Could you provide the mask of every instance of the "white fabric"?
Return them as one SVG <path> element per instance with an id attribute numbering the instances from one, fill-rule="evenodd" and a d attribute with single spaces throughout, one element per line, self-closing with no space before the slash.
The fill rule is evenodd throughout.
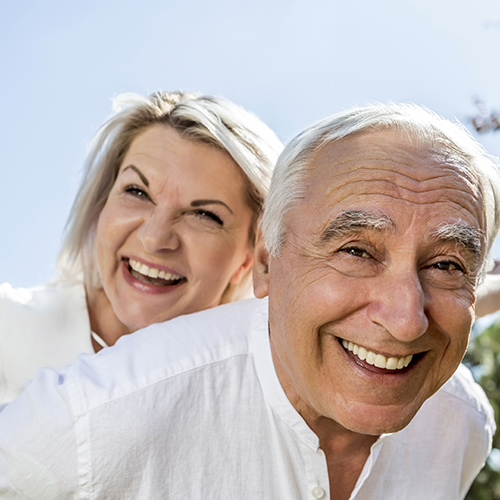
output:
<path id="1" fill-rule="evenodd" d="M 92 330 L 91 335 L 92 337 L 95 342 L 103 348 L 108 347 L 109 347 L 107 343 L 98 335 L 93 331 Z"/>
<path id="2" fill-rule="evenodd" d="M 57 499 L 154 500 L 167 499 L 240 500 L 329 498 L 330 488 L 325 457 L 314 434 L 291 405 L 280 386 L 272 363 L 267 330 L 267 301 L 255 299 L 223 306 L 153 326 L 121 339 L 115 346 L 91 356 L 83 354 L 73 366 L 63 371 L 44 370 L 23 395 L 0 411 L 0 499 Z M 462 498 L 488 455 L 494 427 L 493 414 L 482 390 L 473 381 L 469 371 L 463 365 L 446 385 L 426 402 L 411 424 L 398 433 L 382 436 L 374 445 L 351 498 L 358 500 L 423 499 L 446 500 Z"/>
<path id="3" fill-rule="evenodd" d="M 26 383 L 34 377 L 40 368 L 45 367 L 61 368 L 74 361 L 78 354 L 94 352 L 90 336 L 90 326 L 83 284 L 61 284 L 50 286 L 27 288 L 13 288 L 9 283 L 0 284 L 0 404 L 9 401 L 20 394 Z"/>

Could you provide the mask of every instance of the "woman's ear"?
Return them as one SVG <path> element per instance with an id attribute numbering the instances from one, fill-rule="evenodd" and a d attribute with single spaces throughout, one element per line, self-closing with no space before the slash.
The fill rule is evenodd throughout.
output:
<path id="1" fill-rule="evenodd" d="M 233 274 L 228 282 L 234 285 L 239 284 L 241 281 L 247 274 L 250 270 L 253 264 L 254 258 L 252 252 L 252 250 L 248 249 L 243 262 Z"/>
<path id="2" fill-rule="evenodd" d="M 257 240 L 254 252 L 254 260 L 255 260 L 253 272 L 253 277 L 254 293 L 257 298 L 263 298 L 268 295 L 269 287 L 269 254 L 265 247 L 265 243 L 262 235 L 262 231 L 259 229 Z"/>

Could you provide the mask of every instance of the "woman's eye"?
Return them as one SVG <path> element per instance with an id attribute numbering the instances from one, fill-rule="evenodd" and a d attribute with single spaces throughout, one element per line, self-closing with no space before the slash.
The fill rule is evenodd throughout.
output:
<path id="1" fill-rule="evenodd" d="M 218 215 L 211 211 L 203 209 L 199 209 L 201 210 L 197 210 L 193 211 L 193 214 L 197 217 L 201 219 L 206 219 L 214 222 L 221 226 L 225 225 L 224 224 L 222 220 Z"/>
<path id="2" fill-rule="evenodd" d="M 140 198 L 150 199 L 149 195 L 145 190 L 138 186 L 134 185 L 130 185 L 123 190 L 127 193 L 137 197 Z"/>

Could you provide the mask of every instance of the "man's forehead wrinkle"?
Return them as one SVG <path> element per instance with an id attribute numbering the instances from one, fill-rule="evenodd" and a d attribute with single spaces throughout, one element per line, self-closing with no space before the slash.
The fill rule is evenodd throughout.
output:
<path id="1" fill-rule="evenodd" d="M 375 180 L 379 177 L 386 177 L 387 172 L 396 178 L 406 179 L 413 183 L 422 183 L 435 181 L 439 181 L 443 179 L 453 180 L 460 183 L 465 183 L 468 185 L 477 185 L 461 171 L 451 166 L 440 166 L 435 168 L 431 171 L 427 168 L 425 169 L 413 167 L 406 164 L 401 164 L 406 167 L 405 172 L 401 169 L 395 170 L 393 165 L 389 165 L 383 162 L 379 165 L 380 161 L 372 162 L 363 162 L 363 164 L 343 171 L 335 172 L 337 178 L 366 173 L 370 176 L 366 180 L 374 179 Z M 339 170 L 340 166 L 347 165 L 347 163 L 328 167 L 334 170 Z M 314 171 L 312 171 L 312 176 L 314 176 Z"/>
<path id="2" fill-rule="evenodd" d="M 394 172 L 394 166 L 401 166 L 408 170 L 408 175 L 399 170 L 399 174 L 415 181 L 438 179 L 450 174 L 466 181 L 467 184 L 476 184 L 476 179 L 469 164 L 453 151 L 440 145 L 424 144 L 424 148 L 417 148 L 411 147 L 408 151 L 404 147 L 398 148 L 390 147 L 389 149 L 376 143 L 370 144 L 370 151 L 367 155 L 366 147 L 362 147 L 361 150 L 343 143 L 348 137 L 332 143 L 325 144 L 321 150 L 316 152 L 309 165 L 309 172 L 314 175 L 315 166 L 338 170 L 344 169 L 343 173 L 338 172 L 338 176 L 345 175 L 358 171 L 376 169 Z M 429 176 L 428 169 L 415 168 L 415 161 L 421 164 L 435 165 L 435 175 Z M 344 146 L 340 149 L 331 149 L 327 146 L 336 146 Z M 345 168 L 353 163 L 354 168 Z M 424 177 L 419 177 L 420 172 Z M 365 138 L 369 138 L 369 133 Z M 365 146 L 362 142 L 361 146 Z"/>
<path id="3" fill-rule="evenodd" d="M 478 188 L 478 183 L 463 171 L 458 169 L 455 165 L 436 165 L 418 166 L 406 165 L 402 168 L 394 169 L 394 162 L 389 163 L 379 162 L 364 162 L 350 166 L 345 163 L 329 166 L 325 168 L 335 174 L 331 188 L 335 189 L 359 182 L 367 182 L 386 181 L 418 192 L 437 187 L 451 186 L 461 191 L 471 191 L 477 194 Z M 311 184 L 321 183 L 324 175 L 319 174 L 321 169 L 317 169 L 318 176 L 313 168 L 310 179 Z"/>
<path id="4" fill-rule="evenodd" d="M 371 230 L 384 232 L 395 229 L 395 224 L 387 215 L 380 212 L 370 212 L 362 210 L 345 210 L 334 218 L 321 233 L 320 242 L 325 242 L 331 239 L 354 233 L 361 230 Z"/>
<path id="5" fill-rule="evenodd" d="M 472 213 L 476 211 L 477 198 L 470 199 L 470 191 L 460 183 L 451 187 L 435 186 L 429 189 L 429 186 L 421 191 L 412 189 L 407 187 L 402 187 L 386 179 L 370 180 L 354 180 L 341 185 L 337 182 L 332 183 L 324 192 L 325 206 L 329 205 L 329 199 L 334 204 L 343 203 L 347 203 L 350 198 L 378 196 L 381 199 L 392 199 L 396 201 L 406 201 L 420 206 L 438 203 L 451 203 Z M 346 190 L 342 189 L 345 187 L 349 188 Z"/>
<path id="6" fill-rule="evenodd" d="M 366 196 L 377 196 L 381 199 L 386 198 L 398 201 L 406 201 L 418 205 L 424 205 L 445 203 L 451 203 L 465 209 L 470 210 L 474 208 L 470 204 L 466 204 L 459 200 L 451 199 L 451 196 L 445 196 L 448 194 L 457 194 L 458 190 L 451 188 L 442 188 L 430 193 L 425 191 L 423 194 L 428 194 L 427 197 L 420 199 L 407 196 L 403 196 L 403 192 L 419 195 L 423 193 L 409 190 L 396 190 L 392 193 L 387 192 L 382 193 L 378 190 L 366 190 L 363 192 L 356 191 L 347 194 L 341 198 L 341 201 L 346 201 L 353 197 Z M 468 194 L 465 190 L 462 194 L 466 195 Z M 434 195 L 438 194 L 438 198 Z"/>
<path id="7" fill-rule="evenodd" d="M 394 170 L 394 160 L 392 165 L 377 161 L 369 162 L 364 161 L 361 165 L 354 163 L 352 167 L 347 166 L 351 162 L 345 162 L 328 165 L 324 165 L 309 169 L 308 176 L 305 182 L 312 185 L 322 183 L 324 175 L 321 175 L 321 170 L 325 169 L 334 172 L 336 181 L 331 184 L 331 191 L 342 187 L 360 182 L 368 182 L 385 181 L 394 185 L 401 183 L 402 187 L 416 192 L 425 191 L 431 186 L 438 183 L 446 182 L 461 191 L 471 190 L 475 193 L 478 188 L 477 183 L 464 173 L 453 166 L 439 166 L 433 169 L 427 168 L 416 168 L 406 164 L 401 164 L 406 168 Z"/>
<path id="8" fill-rule="evenodd" d="M 435 177 L 426 181 L 413 181 L 409 178 L 411 182 L 406 185 L 401 185 L 391 179 L 388 179 L 382 175 L 378 177 L 355 179 L 346 179 L 344 183 L 341 174 L 329 186 L 325 191 L 326 196 L 332 194 L 345 187 L 354 186 L 362 184 L 367 185 L 377 183 L 396 191 L 402 190 L 417 194 L 435 191 L 443 191 L 452 190 L 456 192 L 461 192 L 465 194 L 470 193 L 470 189 L 459 179 L 452 180 L 450 186 L 436 185 L 429 185 L 430 182 L 436 184 L 434 181 L 439 181 L 444 177 Z M 376 194 L 376 190 L 371 194 Z M 381 193 L 387 191 L 384 189 Z"/>

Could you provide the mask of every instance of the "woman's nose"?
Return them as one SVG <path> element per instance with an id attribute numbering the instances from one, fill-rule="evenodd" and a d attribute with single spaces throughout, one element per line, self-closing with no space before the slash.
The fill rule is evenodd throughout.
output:
<path id="1" fill-rule="evenodd" d="M 428 330 L 429 322 L 426 310 L 426 300 L 424 291 L 417 272 L 413 272 L 383 280 L 374 292 L 373 299 L 368 308 L 370 319 L 384 328 L 393 337 L 402 342 L 410 342 L 419 338 Z"/>
<path id="2" fill-rule="evenodd" d="M 156 211 L 147 218 L 142 223 L 138 231 L 139 238 L 145 250 L 151 253 L 176 250 L 180 245 L 180 239 L 175 221 L 165 215 L 159 215 Z"/>

